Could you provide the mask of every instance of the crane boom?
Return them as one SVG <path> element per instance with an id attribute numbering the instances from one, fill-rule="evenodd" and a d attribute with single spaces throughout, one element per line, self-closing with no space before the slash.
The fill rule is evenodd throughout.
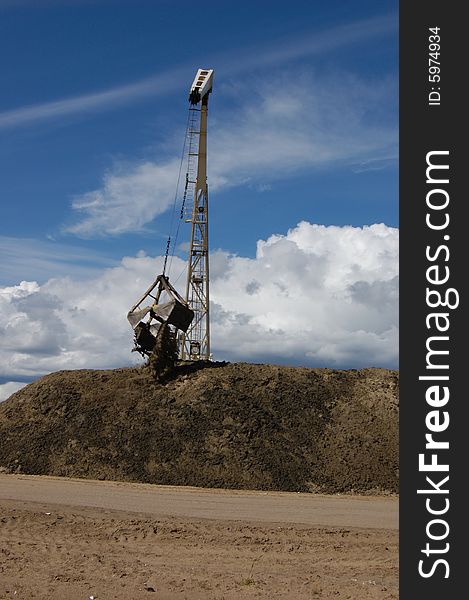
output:
<path id="1" fill-rule="evenodd" d="M 213 70 L 207 69 L 199 69 L 190 90 L 189 98 L 191 115 L 189 154 L 189 166 L 186 182 L 193 190 L 193 205 L 191 217 L 187 220 L 191 225 L 191 232 L 186 289 L 186 302 L 194 312 L 194 318 L 187 331 L 181 333 L 180 358 L 184 360 L 210 360 L 209 283 L 208 207 L 207 162 L 207 127 L 208 101 L 209 95 L 212 90 Z M 197 159 L 197 169 L 191 169 L 191 155 Z M 194 141 L 198 135 L 198 144 Z"/>

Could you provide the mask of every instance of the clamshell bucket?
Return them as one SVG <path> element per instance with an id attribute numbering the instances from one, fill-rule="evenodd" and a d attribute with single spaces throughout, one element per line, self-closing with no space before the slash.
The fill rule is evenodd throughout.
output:
<path id="1" fill-rule="evenodd" d="M 156 337 L 158 329 L 151 326 L 147 323 L 140 321 L 134 329 L 134 333 L 135 349 L 139 351 L 143 354 L 150 354 L 153 350 L 155 346 L 156 342 Z"/>
<path id="2" fill-rule="evenodd" d="M 163 304 L 156 304 L 152 306 L 151 310 L 155 316 L 156 319 L 171 325 L 173 325 L 180 330 L 186 332 L 190 325 L 194 317 L 194 313 L 188 306 L 183 304 L 176 299 L 172 299 L 171 301 Z"/>
<path id="3" fill-rule="evenodd" d="M 134 330 L 135 338 L 135 350 L 148 356 L 153 351 L 161 324 L 173 325 L 176 329 L 186 332 L 194 317 L 194 313 L 170 283 L 167 277 L 160 275 L 135 305 L 131 309 L 127 315 L 128 320 Z M 170 300 L 161 304 L 159 300 L 164 291 Z M 155 302 L 142 308 L 141 304 L 150 297 Z M 156 295 L 151 294 L 156 287 Z"/>

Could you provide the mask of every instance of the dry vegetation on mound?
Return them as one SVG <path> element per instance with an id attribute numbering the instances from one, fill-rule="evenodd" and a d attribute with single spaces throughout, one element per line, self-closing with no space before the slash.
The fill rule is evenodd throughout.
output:
<path id="1" fill-rule="evenodd" d="M 210 363 L 177 367 L 170 378 L 158 383 L 146 368 L 63 371 L 50 374 L 20 390 L 0 405 L 0 467 L 3 471 L 194 486 L 324 492 L 398 492 L 398 372 L 383 369 L 339 370 L 297 368 L 266 365 Z"/>

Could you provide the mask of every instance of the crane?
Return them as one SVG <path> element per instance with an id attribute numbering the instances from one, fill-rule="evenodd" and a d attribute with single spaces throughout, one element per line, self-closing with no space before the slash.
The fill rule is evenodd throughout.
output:
<path id="1" fill-rule="evenodd" d="M 208 98 L 212 90 L 213 76 L 213 69 L 199 69 L 189 90 L 189 115 L 186 133 L 187 157 L 187 166 L 184 191 L 180 215 L 191 227 L 185 298 L 181 296 L 170 282 L 165 272 L 171 243 L 171 231 L 167 241 L 163 272 L 153 282 L 142 296 L 131 308 L 126 315 L 134 331 L 134 351 L 151 358 L 156 352 L 161 351 L 161 342 L 172 338 L 165 335 L 170 325 L 173 332 L 177 332 L 178 356 L 182 361 L 210 360 L 209 281 L 208 207 L 207 162 L 207 128 Z M 186 199 L 192 198 L 193 202 L 191 211 L 186 216 L 185 207 Z"/>
<path id="2" fill-rule="evenodd" d="M 191 233 L 186 290 L 186 301 L 194 312 L 194 318 L 187 331 L 181 333 L 180 358 L 184 360 L 210 360 L 209 283 L 208 209 L 207 160 L 207 129 L 208 101 L 213 82 L 213 70 L 199 68 L 190 90 L 189 99 L 190 103 L 188 169 L 186 177 L 186 189 L 191 189 L 193 198 L 192 214 L 187 220 L 191 225 Z M 198 163 L 195 169 L 195 159 Z"/>

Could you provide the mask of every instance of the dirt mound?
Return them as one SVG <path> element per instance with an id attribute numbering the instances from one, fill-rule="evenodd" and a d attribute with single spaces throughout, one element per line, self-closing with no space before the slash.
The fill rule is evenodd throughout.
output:
<path id="1" fill-rule="evenodd" d="M 398 372 L 383 369 L 339 370 L 297 368 L 266 365 L 211 363 L 178 367 L 170 380 L 157 383 L 148 369 L 84 370 L 55 372 L 25 387 L 0 405 L 0 467 L 2 471 L 193 486 L 325 492 L 398 492 Z"/>

